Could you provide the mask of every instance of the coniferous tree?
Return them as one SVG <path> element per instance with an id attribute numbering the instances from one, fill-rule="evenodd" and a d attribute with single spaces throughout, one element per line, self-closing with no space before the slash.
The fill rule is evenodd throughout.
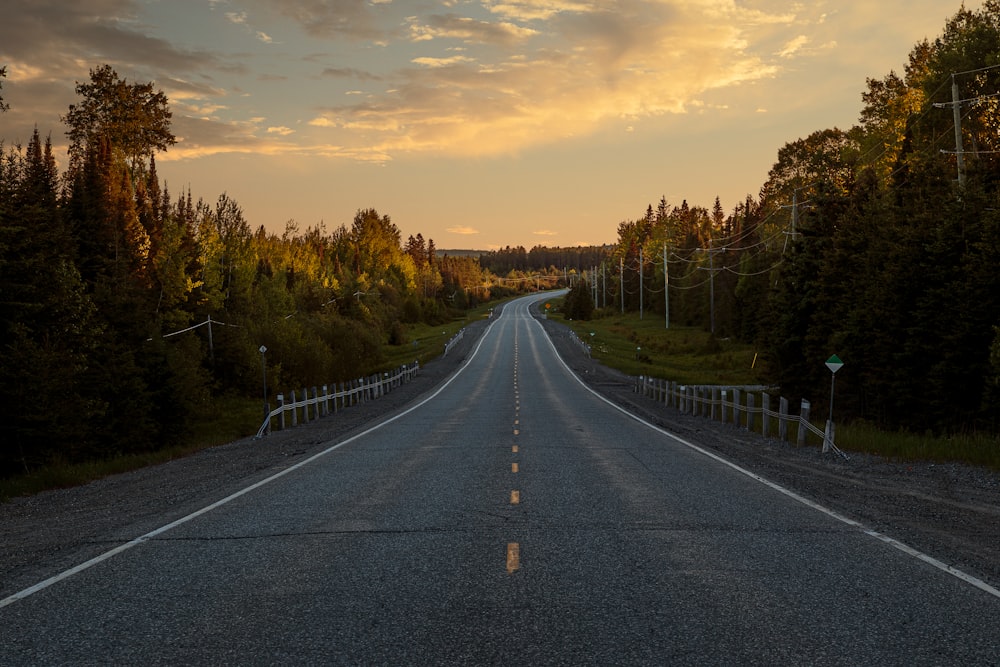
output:
<path id="1" fill-rule="evenodd" d="M 29 470 L 58 458 L 76 460 L 86 454 L 95 441 L 87 426 L 103 407 L 88 386 L 86 372 L 89 360 L 98 346 L 101 329 L 72 258 L 71 240 L 64 225 L 58 201 L 58 178 L 49 140 L 43 146 L 36 129 L 24 155 L 11 150 L 0 165 L 0 338 L 3 342 L 0 357 L 0 428 L 4 429 L 0 451 L 0 475 L 18 469 Z"/>

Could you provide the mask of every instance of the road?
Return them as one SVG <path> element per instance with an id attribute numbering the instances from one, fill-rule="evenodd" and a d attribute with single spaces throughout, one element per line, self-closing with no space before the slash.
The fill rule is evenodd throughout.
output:
<path id="1" fill-rule="evenodd" d="M 727 664 L 1000 664 L 1000 598 L 840 519 L 701 451 L 693 444 L 633 418 L 586 389 L 563 365 L 523 299 L 508 305 L 487 330 L 461 370 L 428 396 L 354 434 L 333 441 L 320 453 L 225 499 L 207 498 L 204 509 L 135 538 L 126 530 L 98 550 L 102 555 L 0 602 L 0 664 Z"/>

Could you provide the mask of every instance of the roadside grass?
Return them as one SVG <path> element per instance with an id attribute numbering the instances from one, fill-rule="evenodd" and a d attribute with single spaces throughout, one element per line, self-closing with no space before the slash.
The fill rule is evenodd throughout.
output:
<path id="1" fill-rule="evenodd" d="M 207 448 L 223 444 L 254 434 L 263 418 L 263 407 L 259 399 L 249 399 L 233 396 L 225 396 L 215 399 L 211 410 L 207 410 L 192 424 L 191 435 L 180 444 L 155 451 L 126 454 L 106 459 L 75 463 L 55 460 L 51 465 L 19 475 L 0 480 L 0 503 L 17 496 L 31 495 L 42 491 L 79 486 L 109 476 L 163 463 L 185 457 Z"/>
<path id="2" fill-rule="evenodd" d="M 584 321 L 564 320 L 559 312 L 549 316 L 562 320 L 575 331 L 580 339 L 591 346 L 591 357 L 605 365 L 634 376 L 646 376 L 672 380 L 684 384 L 708 384 L 754 385 L 761 383 L 761 375 L 755 365 L 755 351 L 751 346 L 726 339 L 719 339 L 699 328 L 672 326 L 667 330 L 662 317 L 646 315 L 642 320 L 636 312 L 623 314 L 598 310 L 607 316 Z"/>
<path id="3" fill-rule="evenodd" d="M 709 333 L 697 328 L 671 326 L 668 331 L 662 318 L 656 316 L 640 319 L 637 313 L 595 311 L 595 319 L 587 321 L 566 321 L 558 311 L 550 314 L 571 327 L 581 340 L 590 344 L 592 358 L 632 376 L 654 377 L 691 385 L 758 385 L 766 383 L 755 362 L 756 351 L 750 346 L 714 337 Z M 958 435 L 943 437 L 902 432 L 885 432 L 866 422 L 836 424 L 836 446 L 844 451 L 870 454 L 900 462 L 957 462 L 1000 470 L 1000 437 L 987 434 Z M 805 446 L 821 447 L 823 439 L 810 432 L 805 437 Z M 779 426 L 777 418 L 769 418 L 769 436 L 777 436 Z M 754 431 L 762 433 L 762 415 L 756 415 Z M 797 425 L 789 425 L 789 439 L 796 442 Z M 755 392 L 756 406 L 762 406 L 760 392 Z M 777 395 L 772 395 L 772 410 L 777 410 Z M 812 422 L 821 432 L 826 425 Z"/>
<path id="4" fill-rule="evenodd" d="M 901 462 L 926 462 L 943 463 L 958 462 L 1000 470 L 1000 437 L 986 434 L 972 434 L 941 437 L 902 432 L 884 432 L 865 422 L 858 421 L 837 426 L 836 438 L 837 446 L 845 450 L 879 455 L 889 460 Z"/>
<path id="5" fill-rule="evenodd" d="M 422 323 L 406 325 L 406 341 L 400 345 L 383 344 L 384 361 L 375 371 L 387 371 L 418 360 L 423 365 L 444 353 L 445 346 L 462 328 L 478 320 L 488 318 L 492 308 L 501 303 L 497 301 L 481 305 L 469 311 L 463 316 L 440 325 L 430 325 Z"/>

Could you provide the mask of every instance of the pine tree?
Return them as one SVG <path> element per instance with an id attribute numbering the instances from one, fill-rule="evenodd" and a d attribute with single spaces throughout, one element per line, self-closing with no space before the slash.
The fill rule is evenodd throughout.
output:
<path id="1" fill-rule="evenodd" d="M 87 426 L 101 412 L 102 404 L 93 394 L 87 382 L 88 360 L 97 348 L 101 331 L 91 302 L 72 258 L 71 240 L 64 225 L 58 201 L 58 178 L 49 140 L 43 147 L 36 129 L 23 157 L 9 152 L 0 168 L 0 341 L 0 430 L 0 474 L 32 469 L 54 459 L 77 460 L 96 442 Z"/>

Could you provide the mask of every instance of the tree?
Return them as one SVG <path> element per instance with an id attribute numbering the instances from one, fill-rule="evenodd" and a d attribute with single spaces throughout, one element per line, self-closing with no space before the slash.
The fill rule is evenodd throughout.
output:
<path id="1" fill-rule="evenodd" d="M 90 71 L 90 83 L 77 83 L 76 92 L 84 99 L 78 104 L 70 105 L 68 113 L 60 119 L 70 127 L 67 133 L 70 143 L 69 149 L 71 170 L 81 165 L 85 157 L 87 147 L 103 137 L 109 141 L 113 151 L 121 155 L 135 179 L 144 170 L 146 161 L 157 151 L 165 150 L 177 141 L 170 130 L 171 114 L 166 96 L 161 92 L 154 92 L 153 83 L 129 83 L 119 77 L 109 64 Z"/>
<path id="2" fill-rule="evenodd" d="M 567 319 L 580 320 L 590 320 L 593 313 L 594 307 L 591 285 L 586 280 L 580 280 L 569 292 L 565 298 L 564 303 L 564 315 Z"/>
<path id="3" fill-rule="evenodd" d="M 57 196 L 58 178 L 49 140 L 43 146 L 36 129 L 25 152 L 11 151 L 0 164 L 0 353 L 0 474 L 35 468 L 57 456 L 74 460 L 93 443 L 87 423 L 102 407 L 91 391 L 86 377 L 89 358 L 98 346 L 99 326 L 92 303 L 72 259 L 71 242 L 62 219 Z"/>

